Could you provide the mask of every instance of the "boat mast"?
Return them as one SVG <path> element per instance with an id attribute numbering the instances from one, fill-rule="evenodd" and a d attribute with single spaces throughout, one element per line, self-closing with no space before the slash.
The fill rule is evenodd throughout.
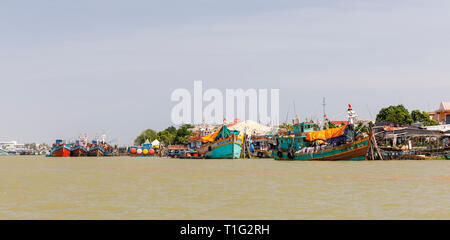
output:
<path id="1" fill-rule="evenodd" d="M 323 104 L 322 102 L 323 110 L 323 129 L 328 129 L 327 124 L 326 125 L 327 121 L 327 120 L 325 108 L 326 104 L 325 97 L 323 97 Z"/>
<path id="2" fill-rule="evenodd" d="M 351 104 L 348 104 L 348 114 L 349 124 L 353 125 L 357 120 L 358 115 L 357 114 L 352 108 Z"/>

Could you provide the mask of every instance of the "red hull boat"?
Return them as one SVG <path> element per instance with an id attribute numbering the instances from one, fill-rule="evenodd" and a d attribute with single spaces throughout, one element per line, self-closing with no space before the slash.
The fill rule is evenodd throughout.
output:
<path id="1" fill-rule="evenodd" d="M 71 153 L 71 152 L 68 146 L 67 145 L 63 145 L 55 148 L 52 152 L 51 156 L 54 157 L 70 157 Z"/>

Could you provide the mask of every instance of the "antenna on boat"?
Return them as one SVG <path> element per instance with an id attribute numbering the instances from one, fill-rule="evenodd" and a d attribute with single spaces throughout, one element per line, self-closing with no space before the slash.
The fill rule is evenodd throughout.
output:
<path id="1" fill-rule="evenodd" d="M 323 99 L 323 104 L 322 102 L 323 110 L 323 128 L 325 129 L 327 128 L 326 123 L 327 120 L 325 108 L 326 106 L 326 101 L 324 96 Z"/>
<path id="2" fill-rule="evenodd" d="M 366 104 L 367 109 L 369 113 L 371 119 L 372 121 L 373 117 L 372 115 L 368 104 Z"/>
<path id="3" fill-rule="evenodd" d="M 294 113 L 297 118 L 297 116 L 295 104 L 295 100 L 293 100 L 293 103 Z"/>

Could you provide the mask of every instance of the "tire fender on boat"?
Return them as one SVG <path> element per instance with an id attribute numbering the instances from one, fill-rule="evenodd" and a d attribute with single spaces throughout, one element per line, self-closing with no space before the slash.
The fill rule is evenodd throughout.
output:
<path id="1" fill-rule="evenodd" d="M 279 158 L 282 158 L 283 157 L 283 153 L 280 151 L 279 150 L 277 154 Z"/>
<path id="2" fill-rule="evenodd" d="M 288 154 L 287 154 L 289 159 L 294 159 L 294 154 L 292 152 L 288 152 Z"/>

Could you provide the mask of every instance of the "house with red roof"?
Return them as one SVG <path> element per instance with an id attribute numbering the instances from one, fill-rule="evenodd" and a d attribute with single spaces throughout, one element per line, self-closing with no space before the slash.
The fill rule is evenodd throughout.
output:
<path id="1" fill-rule="evenodd" d="M 332 121 L 330 122 L 336 125 L 342 125 L 340 124 L 348 125 L 349 123 L 349 121 Z"/>
<path id="2" fill-rule="evenodd" d="M 445 101 L 441 102 L 439 109 L 433 112 L 430 112 L 429 114 L 431 119 L 438 121 L 441 124 L 450 124 L 450 102 L 443 102 Z"/>

